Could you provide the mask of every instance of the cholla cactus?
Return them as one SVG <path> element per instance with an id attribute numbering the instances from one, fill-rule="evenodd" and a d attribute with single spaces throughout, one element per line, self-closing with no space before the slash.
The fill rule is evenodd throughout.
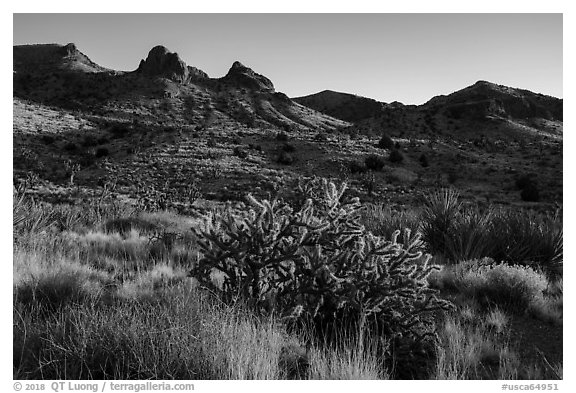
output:
<path id="1" fill-rule="evenodd" d="M 323 323 L 337 322 L 344 319 L 362 323 L 369 321 L 389 337 L 421 337 L 431 319 L 431 312 L 450 307 L 449 303 L 438 299 L 434 290 L 428 288 L 426 278 L 435 267 L 428 264 L 429 258 L 422 258 L 422 243 L 419 236 L 405 230 L 401 239 L 399 230 L 389 239 L 378 237 L 369 232 L 358 222 L 361 206 L 357 197 L 344 202 L 345 184 L 338 186 L 325 180 L 315 180 L 301 187 L 302 194 L 309 197 L 296 209 L 279 200 L 256 200 L 253 196 L 248 196 L 249 210 L 234 213 L 229 211 L 221 217 L 220 229 L 197 232 L 203 257 L 192 273 L 202 284 L 223 295 L 226 300 L 240 298 L 248 299 L 257 307 L 274 304 L 276 309 L 288 318 L 305 319 Z M 215 270 L 224 275 L 224 286 L 213 284 L 212 274 Z"/>

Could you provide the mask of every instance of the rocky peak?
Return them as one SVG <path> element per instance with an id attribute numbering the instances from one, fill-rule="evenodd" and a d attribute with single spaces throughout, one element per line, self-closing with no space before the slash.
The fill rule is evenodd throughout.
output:
<path id="1" fill-rule="evenodd" d="M 255 72 L 238 61 L 235 61 L 223 80 L 253 90 L 259 91 L 274 92 L 274 87 L 272 82 L 267 78 L 262 75 Z"/>
<path id="2" fill-rule="evenodd" d="M 79 54 L 79 52 L 75 44 L 73 43 L 68 43 L 68 44 L 62 47 L 62 52 L 63 56 L 68 57 L 73 57 Z"/>
<path id="3" fill-rule="evenodd" d="M 141 61 L 137 71 L 146 75 L 153 76 L 159 76 L 167 78 L 177 82 L 184 83 L 188 80 L 189 74 L 189 70 L 185 62 L 181 60 L 177 53 L 173 53 L 163 46 L 159 45 L 151 49 L 146 59 Z"/>

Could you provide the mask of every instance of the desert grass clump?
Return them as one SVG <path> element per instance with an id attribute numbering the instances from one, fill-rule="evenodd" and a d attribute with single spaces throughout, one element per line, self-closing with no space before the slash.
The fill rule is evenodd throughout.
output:
<path id="1" fill-rule="evenodd" d="M 458 311 L 451 314 L 442 323 L 439 334 L 440 340 L 437 346 L 435 364 L 432 371 L 432 379 L 451 380 L 490 379 L 503 379 L 518 378 L 517 374 L 512 376 L 520 366 L 518 355 L 513 352 L 509 345 L 506 330 L 499 335 L 494 335 L 493 326 L 483 322 L 483 316 L 475 309 L 472 318 L 464 318 L 458 315 Z"/>
<path id="2" fill-rule="evenodd" d="M 224 307 L 201 293 L 181 285 L 155 293 L 155 297 L 143 302 L 141 298 L 114 301 L 114 305 L 108 306 L 97 302 L 67 305 L 59 313 L 46 318 L 38 319 L 36 310 L 28 311 L 20 305 L 15 305 L 15 346 L 14 377 L 20 379 L 267 379 L 280 379 L 283 375 L 279 365 L 280 352 L 286 341 L 285 334 L 276 323 L 258 323 L 239 308 Z"/>
<path id="3" fill-rule="evenodd" d="M 384 205 L 372 204 L 366 204 L 364 209 L 361 212 L 361 222 L 367 230 L 378 236 L 389 239 L 396 230 L 402 231 L 409 228 L 414 233 L 419 231 L 420 221 L 418 213 L 412 210 L 404 210 L 398 211 Z"/>

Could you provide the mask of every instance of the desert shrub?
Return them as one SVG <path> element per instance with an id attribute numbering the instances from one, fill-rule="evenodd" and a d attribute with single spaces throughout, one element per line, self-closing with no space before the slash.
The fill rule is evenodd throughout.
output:
<path id="1" fill-rule="evenodd" d="M 534 179 L 535 175 L 533 174 L 525 174 L 520 176 L 515 180 L 515 184 L 516 186 L 519 190 L 523 190 L 526 187 L 535 183 L 537 181 Z"/>
<path id="2" fill-rule="evenodd" d="M 69 152 L 73 152 L 77 150 L 78 148 L 78 147 L 75 143 L 71 142 L 68 142 L 64 144 L 64 150 Z"/>
<path id="3" fill-rule="evenodd" d="M 207 147 L 214 148 L 212 147 L 217 147 L 217 143 L 215 138 L 212 137 L 208 139 L 207 143 Z"/>
<path id="4" fill-rule="evenodd" d="M 512 266 L 505 264 L 479 264 L 471 266 L 470 270 L 464 274 L 460 287 L 460 291 L 474 298 L 481 304 L 485 306 L 497 306 L 507 311 L 522 314 L 527 312 L 531 303 L 542 296 L 548 285 L 548 281 L 543 274 L 525 266 Z"/>
<path id="5" fill-rule="evenodd" d="M 448 173 L 447 179 L 449 184 L 453 184 L 458 180 L 459 176 L 458 172 L 455 170 L 450 170 Z"/>
<path id="6" fill-rule="evenodd" d="M 128 124 L 116 123 L 117 124 L 113 124 L 110 128 L 109 131 L 113 136 L 115 138 L 120 138 L 124 136 L 130 132 L 130 127 Z"/>
<path id="7" fill-rule="evenodd" d="M 422 167 L 427 167 L 429 166 L 429 162 L 427 156 L 424 154 L 423 154 L 419 157 L 419 161 Z"/>
<path id="8" fill-rule="evenodd" d="M 368 171 L 368 168 L 365 163 L 355 160 L 353 160 L 348 163 L 348 168 L 351 174 L 356 174 L 360 173 L 360 174 L 364 173 Z"/>
<path id="9" fill-rule="evenodd" d="M 358 222 L 360 205 L 357 198 L 344 200 L 345 184 L 339 187 L 324 180 L 319 188 L 312 186 L 307 189 L 309 197 L 301 207 L 295 209 L 280 200 L 257 200 L 249 195 L 249 209 L 237 212 L 230 211 L 221 217 L 220 231 L 197 232 L 203 257 L 191 273 L 201 284 L 220 294 L 224 300 L 248 299 L 255 308 L 267 310 L 274 309 L 290 321 L 311 321 L 323 331 L 331 326 L 370 325 L 390 339 L 421 342 L 432 334 L 433 311 L 450 307 L 448 302 L 438 299 L 435 292 L 427 287 L 426 277 L 437 267 L 428 264 L 428 260 L 416 262 L 422 255 L 422 241 L 409 230 L 397 231 L 387 240 L 370 233 Z M 217 271 L 224 276 L 222 287 L 213 282 L 213 271 Z"/>
<path id="10" fill-rule="evenodd" d="M 284 165 L 291 165 L 293 162 L 294 164 L 294 156 L 289 153 L 285 151 L 281 151 L 277 157 L 277 162 Z"/>
<path id="11" fill-rule="evenodd" d="M 93 147 L 97 145 L 98 143 L 98 141 L 96 137 L 92 135 L 85 135 L 82 141 L 82 146 L 85 147 Z"/>
<path id="12" fill-rule="evenodd" d="M 95 153 L 95 157 L 98 158 L 105 157 L 109 156 L 109 150 L 106 148 L 100 147 L 102 148 L 98 148 Z"/>
<path id="13" fill-rule="evenodd" d="M 376 154 L 371 154 L 366 157 L 364 162 L 365 162 L 366 167 L 371 170 L 379 171 L 384 167 L 386 162 L 384 158 L 383 157 Z"/>
<path id="14" fill-rule="evenodd" d="M 55 140 L 54 136 L 50 135 L 42 135 L 41 139 L 44 144 L 49 145 L 53 144 Z"/>
<path id="15" fill-rule="evenodd" d="M 289 137 L 287 133 L 283 131 L 276 134 L 275 139 L 282 142 L 285 142 L 289 140 Z"/>
<path id="16" fill-rule="evenodd" d="M 383 135 L 379 141 L 378 143 L 378 147 L 384 149 L 390 150 L 394 148 L 394 143 L 392 139 L 387 134 L 383 134 Z"/>
<path id="17" fill-rule="evenodd" d="M 289 143 L 287 143 L 282 146 L 282 150 L 289 153 L 294 152 L 296 149 L 297 148 L 293 145 Z"/>
<path id="18" fill-rule="evenodd" d="M 248 157 L 248 152 L 240 147 L 235 147 L 233 151 L 234 156 L 236 156 L 242 159 L 244 159 Z"/>
<path id="19" fill-rule="evenodd" d="M 392 150 L 389 156 L 389 158 L 390 162 L 395 163 L 400 163 L 404 160 L 404 156 L 403 155 L 399 150 L 395 149 L 393 150 Z"/>
<path id="20" fill-rule="evenodd" d="M 538 202 L 540 199 L 540 195 L 539 188 L 536 183 L 532 183 L 527 185 L 526 185 L 521 192 L 521 198 L 523 201 L 532 202 Z"/>
<path id="21" fill-rule="evenodd" d="M 314 141 L 319 142 L 324 142 L 328 141 L 328 138 L 326 134 L 321 132 L 318 132 L 314 137 Z"/>

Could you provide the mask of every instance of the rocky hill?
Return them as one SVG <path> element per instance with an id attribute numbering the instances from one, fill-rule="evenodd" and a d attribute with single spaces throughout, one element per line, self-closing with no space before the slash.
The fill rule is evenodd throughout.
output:
<path id="1" fill-rule="evenodd" d="M 484 81 L 479 81 L 473 85 L 445 96 L 435 96 L 423 105 L 404 105 L 398 102 L 384 103 L 367 98 L 329 91 L 325 91 L 305 97 L 299 97 L 294 100 L 326 114 L 355 123 L 354 129 L 366 134 L 380 134 L 384 133 L 401 136 L 448 134 L 457 139 L 468 138 L 484 134 L 505 138 L 518 138 L 535 136 L 543 133 L 557 137 L 562 134 L 563 100 L 522 89 L 513 88 Z"/>
<path id="2" fill-rule="evenodd" d="M 200 127 L 214 117 L 224 117 L 243 124 L 281 127 L 287 130 L 295 129 L 334 130 L 349 124 L 305 107 L 291 100 L 284 94 L 276 92 L 270 80 L 238 62 L 234 62 L 228 73 L 223 78 L 211 78 L 203 71 L 188 65 L 175 53 L 162 46 L 153 47 L 134 72 L 123 72 L 108 70 L 95 64 L 72 44 L 64 46 L 54 45 L 14 46 L 14 96 L 65 108 L 105 112 L 118 110 L 118 116 L 124 116 L 128 107 L 133 107 L 138 115 L 153 118 L 143 107 L 156 108 L 160 105 L 171 108 L 172 114 L 185 123 Z"/>
<path id="3" fill-rule="evenodd" d="M 552 208 L 562 201 L 562 100 L 512 88 L 481 82 L 449 95 L 436 97 L 420 106 L 381 102 L 349 94 L 327 91 L 310 96 L 291 99 L 276 89 L 272 81 L 239 62 L 234 62 L 226 75 L 216 78 L 186 63 L 179 55 L 162 46 L 156 46 L 129 72 L 109 70 L 95 64 L 72 44 L 64 45 L 35 45 L 14 47 L 14 163 L 14 179 L 39 178 L 38 192 L 63 201 L 63 193 L 96 192 L 107 184 L 114 184 L 116 194 L 132 202 L 169 200 L 173 207 L 182 208 L 191 195 L 201 195 L 204 200 L 241 200 L 247 191 L 263 196 L 293 188 L 293 181 L 301 176 L 321 176 L 348 180 L 352 191 L 367 200 L 394 205 L 419 205 L 422 195 L 437 187 L 457 187 L 466 199 L 479 203 Z M 522 200 L 518 186 L 527 178 L 538 187 L 540 193 L 529 201 Z M 394 145 L 380 146 L 378 142 L 384 133 L 391 136 Z"/>
<path id="4" fill-rule="evenodd" d="M 306 96 L 293 98 L 293 100 L 301 104 L 327 114 L 333 117 L 350 122 L 356 122 L 379 114 L 382 110 L 383 104 L 375 100 L 355 95 L 327 90 L 318 93 Z"/>
<path id="5" fill-rule="evenodd" d="M 63 71 L 76 72 L 92 72 L 92 73 L 109 71 L 105 68 L 100 66 L 93 62 L 84 54 L 77 49 L 75 44 L 70 43 L 64 46 L 56 44 L 22 45 L 13 47 L 13 63 L 14 73 L 21 74 L 31 74 Z"/>

